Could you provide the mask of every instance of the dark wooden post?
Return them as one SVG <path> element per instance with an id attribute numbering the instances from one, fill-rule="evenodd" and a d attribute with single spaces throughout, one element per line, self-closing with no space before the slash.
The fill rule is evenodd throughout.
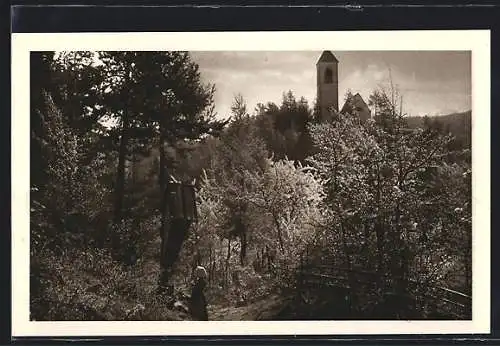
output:
<path id="1" fill-rule="evenodd" d="M 300 302 L 302 293 L 302 290 L 305 284 L 304 271 L 305 270 L 304 265 L 304 255 L 302 252 L 300 255 L 300 264 L 298 278 L 297 277 L 296 297 L 297 301 Z"/>
<path id="2" fill-rule="evenodd" d="M 178 258 L 183 242 L 187 238 L 188 230 L 192 223 L 196 221 L 197 217 L 195 194 L 194 186 L 193 185 L 170 181 L 167 185 L 165 191 L 167 201 L 165 206 L 168 219 L 162 232 L 161 243 L 161 255 L 160 262 L 161 270 L 159 284 L 161 289 L 169 287 L 169 281 L 174 264 Z"/>

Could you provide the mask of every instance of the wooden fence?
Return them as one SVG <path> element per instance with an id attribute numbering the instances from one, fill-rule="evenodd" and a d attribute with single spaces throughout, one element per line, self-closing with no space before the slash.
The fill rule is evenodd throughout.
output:
<path id="1" fill-rule="evenodd" d="M 379 273 L 365 270 L 342 268 L 331 265 L 317 264 L 302 264 L 297 280 L 298 294 L 309 293 L 319 289 L 346 295 L 346 301 L 351 301 L 351 297 L 360 292 L 364 294 L 384 290 L 383 296 L 396 302 L 395 304 L 403 304 L 410 308 L 421 312 L 414 314 L 421 316 L 426 315 L 430 318 L 451 319 L 457 319 L 464 320 L 471 319 L 472 311 L 472 301 L 471 296 L 455 290 L 440 286 L 430 286 L 422 284 L 414 280 L 408 280 L 405 294 L 397 293 L 392 290 L 390 282 Z"/>

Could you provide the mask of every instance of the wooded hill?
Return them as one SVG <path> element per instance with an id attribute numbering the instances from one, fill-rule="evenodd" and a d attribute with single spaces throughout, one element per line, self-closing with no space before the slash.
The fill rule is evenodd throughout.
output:
<path id="1" fill-rule="evenodd" d="M 472 123 L 471 115 L 471 111 L 466 111 L 466 112 L 447 114 L 448 115 L 431 116 L 429 117 L 425 116 L 407 117 L 406 120 L 407 124 L 412 128 L 431 126 L 438 128 L 446 132 L 451 132 L 455 138 L 455 141 L 460 143 L 465 147 L 471 147 L 471 121 Z"/>

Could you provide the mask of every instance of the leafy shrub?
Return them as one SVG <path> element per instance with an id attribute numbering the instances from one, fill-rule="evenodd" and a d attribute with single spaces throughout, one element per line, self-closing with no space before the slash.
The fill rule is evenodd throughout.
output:
<path id="1" fill-rule="evenodd" d="M 185 318 L 169 309 L 169 303 L 162 298 L 157 296 L 155 290 L 156 286 L 155 275 L 158 269 L 151 261 L 141 262 L 133 266 L 125 266 L 112 258 L 111 254 L 107 250 L 89 249 L 66 251 L 61 255 L 57 255 L 50 251 L 41 252 L 31 259 L 32 290 L 31 295 L 31 319 L 55 321 L 84 320 L 169 320 Z"/>

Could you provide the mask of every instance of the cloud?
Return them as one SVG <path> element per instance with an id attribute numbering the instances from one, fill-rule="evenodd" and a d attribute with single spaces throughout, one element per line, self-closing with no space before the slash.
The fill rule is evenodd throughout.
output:
<path id="1" fill-rule="evenodd" d="M 342 101 L 348 90 L 354 93 L 359 93 L 367 101 L 370 94 L 379 87 L 385 85 L 389 79 L 388 76 L 389 74 L 387 70 L 376 64 L 370 64 L 364 67 L 360 67 L 350 71 L 347 75 L 339 77 L 339 97 Z"/>
<path id="2" fill-rule="evenodd" d="M 389 86 L 391 76 L 393 84 L 399 88 L 404 98 L 403 102 L 406 112 L 415 115 L 423 113 L 430 114 L 452 109 L 462 110 L 471 109 L 470 89 L 470 54 L 462 52 L 338 52 L 339 62 L 339 99 L 342 100 L 348 89 L 361 94 L 366 100 L 371 93 L 380 86 Z M 216 84 L 216 109 L 220 116 L 228 116 L 234 94 L 241 93 L 247 101 L 249 110 L 253 109 L 257 103 L 274 102 L 280 104 L 283 92 L 292 90 L 297 97 L 304 96 L 312 106 L 316 96 L 316 61 L 322 52 L 253 52 L 192 52 L 193 60 L 199 64 L 203 80 Z"/>
<path id="3" fill-rule="evenodd" d="M 241 93 L 247 101 L 249 110 L 253 110 L 258 103 L 274 102 L 280 104 L 283 92 L 292 90 L 297 97 L 304 96 L 312 103 L 315 96 L 316 83 L 315 66 L 310 63 L 315 54 L 310 52 L 213 52 L 193 52 L 193 59 L 199 64 L 203 80 L 216 84 L 216 109 L 221 117 L 228 116 L 234 95 Z"/>
<path id="4" fill-rule="evenodd" d="M 315 55 L 314 52 L 261 52 L 257 51 L 255 52 L 192 52 L 193 59 L 205 70 L 230 71 L 238 71 L 243 69 L 249 72 L 268 70 L 292 70 L 298 66 L 310 65 L 311 57 Z"/>

